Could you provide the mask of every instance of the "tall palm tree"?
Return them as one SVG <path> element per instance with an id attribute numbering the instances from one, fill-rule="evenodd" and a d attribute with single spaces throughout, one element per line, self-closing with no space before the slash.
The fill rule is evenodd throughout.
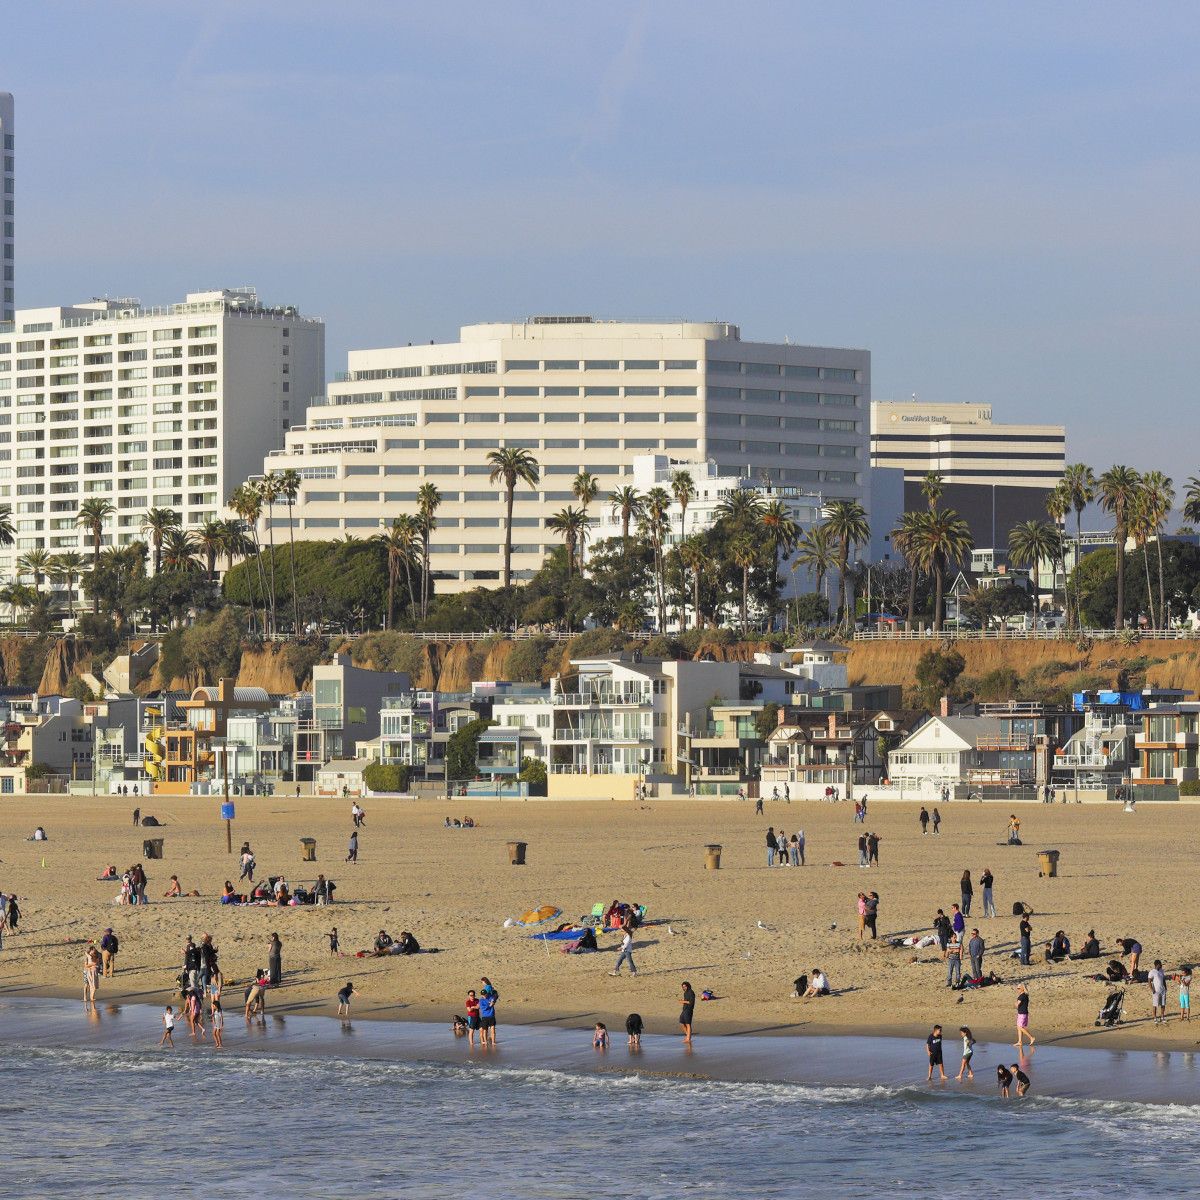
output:
<path id="1" fill-rule="evenodd" d="M 412 566 L 420 540 L 417 524 L 411 516 L 402 515 L 395 518 L 390 528 L 377 535 L 377 539 L 385 549 L 387 559 L 388 589 L 385 629 L 391 630 L 394 626 L 395 592 L 401 566 L 405 572 L 411 612 L 414 601 L 412 578 Z"/>
<path id="2" fill-rule="evenodd" d="M 81 577 L 87 565 L 87 558 L 76 551 L 65 551 L 55 556 L 52 562 L 51 573 L 54 580 L 64 582 L 66 586 L 68 611 L 73 611 L 74 587 L 75 581 Z"/>
<path id="3" fill-rule="evenodd" d="M 16 565 L 19 572 L 33 576 L 34 586 L 35 591 L 40 593 L 42 584 L 52 565 L 52 556 L 44 548 L 34 548 L 26 552 L 17 561 Z"/>
<path id="4" fill-rule="evenodd" d="M 512 518 L 515 489 L 522 482 L 534 488 L 540 479 L 540 468 L 536 459 L 528 449 L 510 446 L 489 451 L 485 459 L 491 467 L 489 481 L 493 484 L 502 481 L 505 493 L 505 537 L 502 584 L 507 588 L 511 582 Z"/>
<path id="5" fill-rule="evenodd" d="M 763 507 L 759 520 L 766 535 L 771 554 L 772 590 L 776 589 L 779 569 L 781 552 L 786 555 L 795 547 L 800 529 L 790 509 L 779 500 L 773 500 Z"/>
<path id="6" fill-rule="evenodd" d="M 680 541 L 686 536 L 686 512 L 691 501 L 697 498 L 697 491 L 691 474 L 685 470 L 676 470 L 670 476 L 670 488 L 672 496 L 680 508 Z"/>
<path id="7" fill-rule="evenodd" d="M 177 529 L 168 531 L 164 538 L 162 560 L 165 571 L 191 574 L 200 571 L 198 544 L 195 535 L 190 531 Z"/>
<path id="8" fill-rule="evenodd" d="M 1147 516 L 1156 545 L 1158 585 L 1158 615 L 1155 623 L 1157 628 L 1166 628 L 1168 616 L 1165 600 L 1163 556 L 1162 551 L 1163 533 L 1174 504 L 1175 491 L 1172 479 L 1159 470 L 1151 470 L 1142 476 L 1142 490 Z"/>
<path id="9" fill-rule="evenodd" d="M 1155 604 L 1150 569 L 1149 542 L 1154 533 L 1149 498 L 1144 488 L 1139 487 L 1132 506 L 1129 521 L 1129 535 L 1136 549 L 1141 551 L 1145 576 L 1147 618 L 1153 628 L 1155 621 Z"/>
<path id="10" fill-rule="evenodd" d="M 11 546 L 15 540 L 15 527 L 12 517 L 10 505 L 0 505 L 0 546 Z"/>
<path id="11" fill-rule="evenodd" d="M 759 523 L 764 505 L 758 493 L 748 488 L 738 488 L 731 491 L 722 501 L 716 511 L 716 519 L 747 530 Z"/>
<path id="12" fill-rule="evenodd" d="M 100 565 L 100 557 L 105 521 L 115 513 L 114 506 L 108 500 L 98 497 L 92 497 L 82 502 L 76 516 L 75 524 L 87 530 L 92 539 L 93 555 L 93 572 L 98 572 Z M 93 589 L 93 615 L 99 615 L 99 592 Z"/>
<path id="13" fill-rule="evenodd" d="M 567 556 L 568 578 L 580 565 L 579 559 L 582 543 L 586 535 L 589 519 L 583 509 L 567 506 L 546 520 L 546 528 L 558 534 L 563 538 Z"/>
<path id="14" fill-rule="evenodd" d="M 1056 563 L 1061 547 L 1061 535 L 1056 525 L 1033 520 L 1014 525 L 1010 530 L 1008 538 L 1009 554 L 1015 565 L 1029 567 L 1031 581 L 1033 585 L 1035 612 L 1040 610 L 1040 591 L 1038 579 L 1038 564 L 1046 559 Z"/>
<path id="15" fill-rule="evenodd" d="M 757 563 L 758 547 L 748 534 L 739 534 L 733 540 L 730 547 L 731 558 L 735 565 L 741 569 L 742 577 L 740 618 L 743 634 L 748 628 L 748 613 L 749 579 L 750 569 Z"/>
<path id="16" fill-rule="evenodd" d="M 906 623 L 906 630 L 911 631 L 915 623 L 916 591 L 920 569 L 917 550 L 920 538 L 920 530 L 927 516 L 927 511 L 904 511 L 891 535 L 893 545 L 904 558 L 909 572 L 908 597 Z"/>
<path id="17" fill-rule="evenodd" d="M 640 493 L 632 485 L 624 485 L 613 492 L 611 499 L 611 509 L 613 517 L 619 517 L 621 522 L 623 551 L 628 554 L 630 524 L 642 515 L 644 500 Z"/>
<path id="18" fill-rule="evenodd" d="M 846 581 L 849 558 L 855 546 L 866 542 L 870 536 L 870 529 L 865 510 L 861 503 L 856 500 L 836 500 L 827 505 L 823 525 L 828 528 L 838 547 L 839 595 L 839 620 L 849 627 L 853 622 L 853 615 L 846 612 Z"/>
<path id="19" fill-rule="evenodd" d="M 935 579 L 934 632 L 941 632 L 943 620 L 945 577 L 947 567 L 965 557 L 974 546 L 967 523 L 953 509 L 934 509 L 926 513 L 917 533 L 914 551 L 923 570 L 932 572 Z"/>
<path id="20" fill-rule="evenodd" d="M 691 578 L 693 617 L 693 628 L 699 628 L 702 623 L 700 604 L 700 588 L 701 574 L 710 561 L 703 539 L 696 534 L 684 538 L 678 548 L 680 560 L 686 571 L 690 572 Z"/>
<path id="21" fill-rule="evenodd" d="M 830 530 L 825 525 L 819 525 L 802 534 L 798 540 L 796 548 L 796 561 L 806 568 L 814 585 L 814 592 L 824 593 L 826 578 L 836 561 L 834 541 Z"/>
<path id="22" fill-rule="evenodd" d="M 421 537 L 421 557 L 422 565 L 420 610 L 422 621 L 427 617 L 431 591 L 430 564 L 430 537 L 437 524 L 436 513 L 443 500 L 442 494 L 436 485 L 427 481 L 417 490 L 417 499 L 418 509 L 417 520 Z"/>
<path id="23" fill-rule="evenodd" d="M 1060 562 L 1064 572 L 1064 588 L 1065 590 L 1065 518 L 1071 507 L 1070 499 L 1061 481 L 1047 496 L 1045 505 L 1047 513 L 1058 534 L 1057 544 L 1059 557 L 1058 561 L 1052 563 L 1052 577 L 1051 604 L 1056 600 L 1054 594 L 1057 584 L 1057 570 Z M 1064 610 L 1067 604 L 1064 590 Z"/>
<path id="24" fill-rule="evenodd" d="M 1073 571 L 1075 578 L 1074 609 L 1077 627 L 1081 627 L 1081 622 L 1078 567 L 1081 559 L 1081 525 L 1082 513 L 1095 497 L 1096 481 L 1093 471 L 1086 463 L 1070 464 L 1065 468 L 1060 486 L 1064 494 L 1075 514 L 1076 524 L 1075 549 Z"/>
<path id="25" fill-rule="evenodd" d="M 408 514 L 402 514 L 393 519 L 390 535 L 397 545 L 401 557 L 400 564 L 404 568 L 408 595 L 408 610 L 411 617 L 416 611 L 416 602 L 413 583 L 413 568 L 422 564 L 422 555 L 424 548 L 421 523 L 419 519 Z"/>
<path id="26" fill-rule="evenodd" d="M 930 510 L 936 510 L 944 491 L 944 478 L 938 471 L 928 471 L 921 480 L 920 488 Z"/>
<path id="27" fill-rule="evenodd" d="M 1182 515 L 1185 521 L 1195 523 L 1200 522 L 1200 477 L 1193 476 L 1189 478 L 1186 488 L 1184 503 L 1182 507 Z M 11 544 L 11 521 L 9 541 L 2 544 Z"/>
<path id="28" fill-rule="evenodd" d="M 180 528 L 181 519 L 178 513 L 170 508 L 153 507 L 146 511 L 141 522 L 141 532 L 149 534 L 153 552 L 153 571 L 157 575 L 161 568 L 162 550 L 163 540 L 168 531 Z"/>
<path id="29" fill-rule="evenodd" d="M 260 594 L 263 598 L 264 630 L 267 623 L 267 587 L 258 534 L 258 524 L 262 511 L 262 498 L 257 488 L 248 482 L 235 489 L 228 502 L 228 506 L 243 522 L 255 557 L 256 571 L 260 586 Z M 253 590 L 248 586 L 251 596 L 252 620 L 257 630 L 257 611 L 254 605 Z"/>
<path id="30" fill-rule="evenodd" d="M 261 498 L 265 509 L 269 548 L 269 581 L 268 592 L 269 614 L 269 631 L 271 635 L 277 634 L 276 577 L 276 561 L 274 539 L 273 505 L 281 496 L 279 475 L 274 472 L 267 472 L 257 483 L 256 487 Z"/>
<path id="31" fill-rule="evenodd" d="M 667 490 L 661 487 L 655 487 L 646 494 L 641 522 L 642 529 L 650 543 L 653 553 L 655 602 L 658 632 L 664 632 L 666 620 L 665 583 L 665 542 L 668 531 L 668 515 L 672 498 Z"/>
<path id="32" fill-rule="evenodd" d="M 1124 465 L 1114 465 L 1101 475 L 1097 481 L 1096 490 L 1101 506 L 1114 517 L 1116 544 L 1116 580 L 1117 590 L 1114 626 L 1119 632 L 1124 626 L 1125 604 L 1125 545 L 1128 535 L 1129 523 L 1142 478 L 1137 471 Z"/>
<path id="33" fill-rule="evenodd" d="M 206 578 L 213 583 L 216 579 L 216 564 L 219 557 L 224 553 L 229 531 L 226 522 L 218 520 L 208 520 L 194 534 L 193 548 L 204 557 Z"/>
<path id="34" fill-rule="evenodd" d="M 278 474 L 278 495 L 286 504 L 288 519 L 289 547 L 289 562 L 293 615 L 293 636 L 298 637 L 300 632 L 295 555 L 294 530 L 294 507 L 300 491 L 302 479 L 299 471 L 293 468 L 288 468 Z"/>

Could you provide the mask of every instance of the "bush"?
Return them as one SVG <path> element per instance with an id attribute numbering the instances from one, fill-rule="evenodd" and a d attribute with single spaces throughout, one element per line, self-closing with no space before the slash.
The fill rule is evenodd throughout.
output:
<path id="1" fill-rule="evenodd" d="M 1180 796 L 1200 796 L 1200 780 L 1188 780 L 1179 783 L 1179 792 Z"/>
<path id="2" fill-rule="evenodd" d="M 423 673 L 425 659 L 425 643 L 420 639 L 404 633 L 389 631 L 368 634 L 355 640 L 351 650 L 353 664 L 360 666 L 369 666 L 373 669 L 407 672 L 414 679 Z"/>
<path id="3" fill-rule="evenodd" d="M 405 764 L 386 764 L 373 762 L 364 769 L 363 776 L 367 787 L 374 792 L 400 793 L 407 790 L 409 779 L 409 767 Z"/>
<path id="4" fill-rule="evenodd" d="M 952 649 L 945 650 L 935 649 L 922 654 L 916 664 L 917 697 L 921 706 L 932 711 L 936 706 L 944 694 L 956 699 L 957 693 L 954 686 L 965 667 L 965 661 L 960 653 Z"/>
<path id="5" fill-rule="evenodd" d="M 1003 701 L 1016 698 L 1021 684 L 1021 676 L 1011 667 L 999 667 L 981 676 L 975 681 L 972 689 L 976 700 L 985 701 Z"/>
<path id="6" fill-rule="evenodd" d="M 538 683 L 543 682 L 547 677 L 547 657 L 555 648 L 555 643 L 547 639 L 537 638 L 519 641 L 514 644 L 506 664 L 506 673 L 508 680 L 515 682 Z M 558 657 L 556 652 L 555 657 L 557 663 Z"/>
<path id="7" fill-rule="evenodd" d="M 477 763 L 478 740 L 483 731 L 496 722 L 483 719 L 477 719 L 466 724 L 448 738 L 446 749 L 446 779 L 448 785 L 473 779 L 478 774 Z"/>
<path id="8" fill-rule="evenodd" d="M 659 634 L 649 639 L 645 644 L 643 648 L 645 654 L 650 657 L 671 661 L 678 660 L 686 655 L 686 651 L 682 642 L 668 635 Z"/>
<path id="9" fill-rule="evenodd" d="M 529 791 L 531 795 L 545 795 L 547 790 L 547 771 L 546 764 L 540 759 L 525 757 L 522 762 L 522 767 L 518 777 L 520 781 L 529 785 Z"/>
<path id="10" fill-rule="evenodd" d="M 598 628 L 580 633 L 566 643 L 564 657 L 575 658 L 584 658 L 618 653 L 627 647 L 628 636 L 619 630 L 608 628 Z"/>

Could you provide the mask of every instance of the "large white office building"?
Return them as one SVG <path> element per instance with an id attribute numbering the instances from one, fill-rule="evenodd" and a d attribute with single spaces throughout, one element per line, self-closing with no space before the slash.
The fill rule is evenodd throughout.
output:
<path id="1" fill-rule="evenodd" d="M 142 307 L 136 300 L 96 300 L 75 306 L 17 310 L 14 322 L 0 327 L 0 505 L 10 506 L 16 530 L 16 545 L 0 548 L 0 573 L 12 574 L 16 556 L 38 547 L 53 552 L 88 549 L 90 536 L 74 523 L 81 501 L 96 497 L 108 500 L 116 510 L 105 533 L 106 544 L 126 544 L 140 537 L 143 514 L 151 506 L 176 509 L 186 528 L 223 516 L 225 501 L 234 487 L 259 471 L 267 450 L 280 444 L 292 418 L 324 384 L 324 325 L 288 307 L 265 307 L 250 288 L 191 293 L 184 302 L 157 308 Z"/>
<path id="2" fill-rule="evenodd" d="M 444 496 L 431 546 L 431 567 L 443 592 L 493 584 L 500 579 L 503 547 L 503 494 L 488 479 L 487 452 L 501 446 L 527 448 L 542 466 L 538 487 L 518 486 L 514 511 L 514 579 L 529 579 L 558 540 L 544 530 L 545 519 L 572 501 L 571 478 L 584 469 L 599 477 L 602 506 L 611 490 L 633 482 L 634 460 L 649 453 L 691 461 L 712 459 L 721 476 L 745 476 L 836 498 L 867 500 L 867 427 L 870 386 L 869 352 L 741 341 L 738 327 L 724 323 L 603 321 L 587 317 L 534 317 L 522 322 L 463 326 L 459 342 L 351 351 L 347 368 L 287 435 L 284 448 L 267 456 L 261 470 L 298 469 L 303 479 L 297 536 L 315 539 L 370 535 L 402 512 L 414 512 L 418 487 L 433 482 Z"/>
<path id="3" fill-rule="evenodd" d="M 15 306 L 15 155 L 14 100 L 10 93 L 0 91 L 0 154 L 3 168 L 0 175 L 3 191 L 2 213 L 0 217 L 0 308 L 0 323 L 13 321 Z"/>

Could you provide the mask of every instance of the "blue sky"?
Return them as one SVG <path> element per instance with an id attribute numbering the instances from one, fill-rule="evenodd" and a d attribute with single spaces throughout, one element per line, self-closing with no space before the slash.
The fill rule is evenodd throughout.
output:
<path id="1" fill-rule="evenodd" d="M 874 396 L 993 402 L 998 419 L 1065 421 L 1072 459 L 1166 469 L 1181 485 L 1195 471 L 1200 310 L 1198 5 L 677 3 L 537 4 L 286 3 L 13 2 L 0 40 L 0 86 L 18 101 L 18 304 L 61 303 L 107 292 L 163 303 L 196 288 L 253 282 L 268 301 L 291 302 L 328 320 L 328 370 L 342 368 L 346 348 L 453 337 L 459 323 L 556 311 L 719 318 L 740 323 L 745 338 L 868 347 L 873 353 Z"/>

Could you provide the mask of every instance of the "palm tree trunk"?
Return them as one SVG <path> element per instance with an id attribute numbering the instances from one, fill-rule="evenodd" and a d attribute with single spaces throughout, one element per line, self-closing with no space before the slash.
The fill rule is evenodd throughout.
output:
<path id="1" fill-rule="evenodd" d="M 273 502 L 267 504 L 268 533 L 269 537 L 270 560 L 269 599 L 269 632 L 273 637 L 277 631 L 276 614 L 276 593 L 274 539 L 273 512 Z"/>
<path id="2" fill-rule="evenodd" d="M 393 627 L 394 617 L 394 596 L 398 567 L 390 553 L 388 559 L 388 587 L 385 629 L 390 631 Z"/>
<path id="3" fill-rule="evenodd" d="M 934 633 L 940 633 L 942 629 L 943 611 L 944 569 L 943 571 L 940 555 L 935 563 L 935 597 L 934 620 Z"/>
<path id="4" fill-rule="evenodd" d="M 512 527 L 512 519 L 515 484 L 506 487 L 506 523 L 502 583 L 505 588 L 510 587 L 511 577 Z"/>
<path id="5" fill-rule="evenodd" d="M 749 568 L 745 564 L 742 568 L 742 591 L 741 614 L 741 627 L 744 634 L 748 626 L 748 602 Z"/>
<path id="6" fill-rule="evenodd" d="M 848 547 L 844 545 L 842 551 L 839 555 L 839 594 L 838 617 L 839 626 L 847 622 L 846 603 L 846 573 L 848 565 Z"/>
<path id="7" fill-rule="evenodd" d="M 915 566 L 910 566 L 910 576 L 908 592 L 908 602 L 906 624 L 906 631 L 911 631 L 913 627 L 915 619 L 915 612 L 917 577 L 917 571 Z"/>
<path id="8" fill-rule="evenodd" d="M 699 597 L 700 571 L 697 568 L 692 575 L 693 621 L 693 627 L 697 629 L 701 627 L 701 619 Z"/>
<path id="9" fill-rule="evenodd" d="M 430 547 L 428 530 L 422 530 L 422 568 L 420 614 L 422 621 L 427 617 L 429 598 L 429 569 Z"/>
<path id="10" fill-rule="evenodd" d="M 415 598 L 412 578 L 411 573 L 411 561 L 408 553 L 406 553 L 404 563 L 406 578 L 406 582 L 409 599 L 409 613 L 411 617 L 415 608 Z"/>
<path id="11" fill-rule="evenodd" d="M 1159 612 L 1157 625 L 1158 629 L 1166 629 L 1168 622 L 1168 615 L 1165 602 L 1164 571 L 1162 549 L 1162 534 L 1160 529 L 1156 537 L 1156 548 L 1158 568 L 1159 598 Z"/>
<path id="12" fill-rule="evenodd" d="M 1147 608 L 1152 628 L 1157 628 L 1154 604 L 1147 542 L 1143 542 L 1143 555 L 1147 594 Z"/>
<path id="13" fill-rule="evenodd" d="M 294 625 L 293 636 L 298 638 L 300 634 L 296 572 L 294 552 L 294 509 L 292 495 L 288 495 L 287 502 L 289 530 L 290 566 L 290 576 Z"/>
<path id="14" fill-rule="evenodd" d="M 1125 544 L 1125 532 L 1123 524 L 1119 522 L 1116 531 L 1116 586 L 1117 590 L 1114 628 L 1118 631 L 1122 630 L 1124 626 L 1125 556 L 1124 550 Z"/>
<path id="15" fill-rule="evenodd" d="M 93 532 L 93 567 L 94 579 L 98 574 L 100 563 L 100 558 L 102 531 L 96 528 Z M 93 616 L 99 616 L 99 600 L 98 589 L 93 587 Z"/>
<path id="16" fill-rule="evenodd" d="M 1073 571 L 1076 575 L 1074 593 L 1076 628 L 1082 630 L 1082 619 L 1080 599 L 1078 569 L 1080 564 L 1081 546 L 1081 510 L 1076 507 L 1076 519 L 1077 529 L 1075 543 L 1075 555 Z"/>

